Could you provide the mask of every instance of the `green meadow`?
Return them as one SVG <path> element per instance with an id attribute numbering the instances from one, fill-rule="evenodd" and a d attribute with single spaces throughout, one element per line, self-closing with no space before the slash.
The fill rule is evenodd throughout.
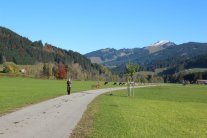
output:
<path id="1" fill-rule="evenodd" d="M 66 80 L 45 80 L 30 78 L 25 78 L 21 77 L 21 78 L 4 77 L 0 77 L 0 115 L 2 115 L 6 113 L 11 112 L 21 107 L 40 102 L 49 99 L 63 95 L 67 95 L 66 86 Z M 90 86 L 95 85 L 96 85 L 97 82 L 93 81 L 72 81 L 72 93 L 96 88 Z M 105 82 L 100 82 L 100 83 L 102 87 L 101 88 L 109 87 L 113 87 L 112 83 L 109 84 L 105 86 L 102 84 Z"/>
<path id="2" fill-rule="evenodd" d="M 179 138 L 207 138 L 207 86 L 201 85 L 190 85 L 186 86 L 178 85 L 171 85 L 167 86 L 161 86 L 146 88 L 141 88 L 135 89 L 134 97 L 127 97 L 127 91 L 117 91 L 112 93 L 111 97 L 109 93 L 99 96 L 89 105 L 87 110 L 76 128 L 73 132 L 72 137 L 110 138 Z"/>

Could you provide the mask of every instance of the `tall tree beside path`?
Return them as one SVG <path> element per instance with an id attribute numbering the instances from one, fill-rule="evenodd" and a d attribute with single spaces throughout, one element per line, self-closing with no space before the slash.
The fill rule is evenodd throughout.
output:
<path id="1" fill-rule="evenodd" d="M 133 77 L 136 72 L 138 71 L 139 67 L 139 65 L 137 65 L 129 63 L 129 64 L 126 65 L 126 72 L 128 76 L 129 74 L 130 80 L 131 81 L 133 81 Z"/>

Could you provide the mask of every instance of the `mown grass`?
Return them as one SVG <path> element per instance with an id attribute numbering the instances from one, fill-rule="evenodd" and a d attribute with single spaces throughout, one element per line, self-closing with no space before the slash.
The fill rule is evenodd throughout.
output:
<path id="1" fill-rule="evenodd" d="M 4 77 L 0 77 L 0 115 L 2 115 L 6 113 L 11 112 L 17 109 L 27 105 L 43 101 L 47 99 L 48 99 L 67 94 L 66 89 L 66 80 L 44 80 L 28 78 L 18 78 Z M 92 81 L 72 81 L 72 93 L 75 92 L 87 90 L 92 89 L 96 89 L 93 87 L 94 88 L 90 87 L 98 82 Z M 105 86 L 103 85 L 103 81 L 99 83 L 103 86 L 100 88 L 109 87 L 113 87 L 112 83 L 109 84 Z"/>
<path id="2" fill-rule="evenodd" d="M 195 85 L 182 86 L 180 85 L 174 85 L 170 86 L 155 87 L 147 88 L 140 88 L 135 90 L 135 97 L 127 97 L 126 91 L 121 91 L 113 92 L 113 95 L 105 94 L 98 97 L 90 104 L 82 119 L 74 131 L 71 137 L 80 137 L 103 138 L 137 138 L 166 138 L 170 137 L 181 138 L 207 138 L 207 86 Z"/>

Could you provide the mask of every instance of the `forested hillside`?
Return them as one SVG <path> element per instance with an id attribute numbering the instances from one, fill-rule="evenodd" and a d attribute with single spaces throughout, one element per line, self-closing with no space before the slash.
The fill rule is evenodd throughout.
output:
<path id="1" fill-rule="evenodd" d="M 23 37 L 12 31 L 6 28 L 2 27 L 0 27 L 0 64 L 4 63 L 5 62 L 12 62 L 17 65 L 34 65 L 40 63 L 45 63 L 44 66 L 42 74 L 51 75 L 55 75 L 54 69 L 62 68 L 64 76 L 61 76 L 61 78 L 67 78 L 66 74 L 70 74 L 70 76 L 76 79 L 83 79 L 81 78 L 88 79 L 97 78 L 100 73 L 104 74 L 103 73 L 104 67 L 99 66 L 101 65 L 91 63 L 91 61 L 84 56 L 78 53 L 79 52 L 74 52 L 70 50 L 66 50 L 59 48 L 47 43 L 45 44 L 44 44 L 40 41 L 42 40 L 33 42 L 27 38 Z M 49 71 L 44 71 L 46 70 L 53 70 L 53 72 L 49 74 Z"/>
<path id="2" fill-rule="evenodd" d="M 76 52 L 74 52 L 70 50 L 69 51 L 61 49 L 46 43 L 44 46 L 41 41 L 37 41 L 33 42 L 28 39 L 17 34 L 8 29 L 1 27 L 0 28 L 0 52 L 1 56 L 5 56 L 5 57 L 7 61 L 11 61 L 17 64 L 34 64 L 37 62 L 57 62 L 57 63 L 61 62 L 65 64 L 78 63 L 85 69 L 89 70 L 92 68 L 90 60 L 89 60 L 80 54 Z"/>

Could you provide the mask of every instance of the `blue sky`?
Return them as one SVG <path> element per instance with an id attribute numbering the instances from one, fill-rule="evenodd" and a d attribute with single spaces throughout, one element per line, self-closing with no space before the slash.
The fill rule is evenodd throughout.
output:
<path id="1" fill-rule="evenodd" d="M 4 26 L 33 41 L 38 40 L 42 40 L 44 43 L 47 42 L 61 48 L 69 50 L 70 49 L 82 53 L 82 54 L 103 48 L 117 48 L 115 49 L 126 48 L 143 47 L 160 40 L 169 40 L 178 44 L 191 41 L 202 42 L 207 42 L 207 0 L 0 0 L 0 26 Z"/>

